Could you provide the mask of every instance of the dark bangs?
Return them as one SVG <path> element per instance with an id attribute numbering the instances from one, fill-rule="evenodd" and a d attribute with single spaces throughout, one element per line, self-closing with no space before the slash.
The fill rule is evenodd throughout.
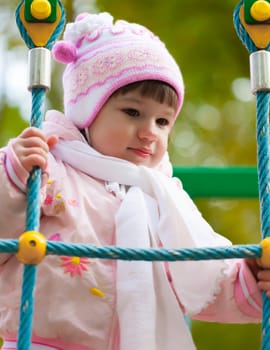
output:
<path id="1" fill-rule="evenodd" d="M 129 84 L 117 90 L 112 96 L 115 96 L 119 94 L 125 94 L 132 91 L 137 89 L 140 91 L 141 95 L 147 97 L 152 98 L 156 101 L 160 103 L 164 103 L 172 107 L 176 110 L 178 105 L 178 97 L 176 91 L 168 84 L 164 82 L 156 80 L 145 80 Z"/>

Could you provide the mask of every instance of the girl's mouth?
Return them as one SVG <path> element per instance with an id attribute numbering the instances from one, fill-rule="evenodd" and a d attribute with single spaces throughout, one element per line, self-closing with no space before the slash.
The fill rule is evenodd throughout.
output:
<path id="1" fill-rule="evenodd" d="M 130 148 L 131 151 L 137 155 L 142 158 L 149 158 L 152 154 L 151 150 L 143 148 Z"/>

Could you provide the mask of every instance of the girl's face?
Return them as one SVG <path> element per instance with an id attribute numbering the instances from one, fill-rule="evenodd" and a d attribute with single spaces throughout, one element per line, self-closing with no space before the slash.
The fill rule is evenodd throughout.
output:
<path id="1" fill-rule="evenodd" d="M 122 94 L 118 94 L 110 98 L 99 112 L 96 118 L 89 128 L 90 143 L 93 148 L 104 155 L 111 156 L 126 160 L 137 165 L 143 165 L 149 167 L 155 167 L 162 159 L 167 149 L 169 134 L 173 126 L 175 119 L 175 109 L 166 104 L 160 103 L 151 98 L 142 96 L 139 89 Z"/>

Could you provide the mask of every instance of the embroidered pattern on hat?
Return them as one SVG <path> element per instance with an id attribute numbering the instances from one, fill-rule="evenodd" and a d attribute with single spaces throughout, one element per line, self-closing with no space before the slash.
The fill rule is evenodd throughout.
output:
<path id="1" fill-rule="evenodd" d="M 94 60 L 92 64 L 92 68 L 91 70 L 93 74 L 98 75 L 102 75 L 117 68 L 118 66 L 124 62 L 125 58 L 119 51 L 113 51 L 113 53 L 108 55 L 109 54 L 102 55 L 102 56 L 95 59 Z"/>
<path id="2" fill-rule="evenodd" d="M 170 58 L 170 56 L 163 57 L 163 61 L 160 60 L 159 47 L 148 47 L 141 45 L 142 46 L 135 49 L 123 47 L 116 50 L 115 48 L 108 48 L 107 52 L 101 53 L 91 60 L 86 60 L 72 69 L 65 77 L 65 103 L 76 103 L 79 97 L 89 94 L 91 90 L 97 87 L 101 88 L 108 80 L 113 79 L 121 78 L 125 76 L 125 71 L 132 71 L 132 72 L 136 78 L 136 72 L 146 72 L 145 76 L 149 78 L 151 73 L 152 74 L 157 71 L 166 71 L 168 76 L 171 75 L 171 79 L 173 79 L 174 69 L 172 69 L 174 63 Z"/>

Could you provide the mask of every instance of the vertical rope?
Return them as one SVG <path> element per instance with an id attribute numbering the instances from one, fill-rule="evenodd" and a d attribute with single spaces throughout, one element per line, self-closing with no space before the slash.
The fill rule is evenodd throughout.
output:
<path id="1" fill-rule="evenodd" d="M 257 148 L 258 179 L 260 210 L 261 226 L 262 238 L 270 237 L 270 164 L 269 141 L 269 100 L 270 96 L 268 91 L 259 91 L 256 95 L 256 126 Z M 262 293 L 263 303 L 262 332 L 262 350 L 270 350 L 270 325 L 269 321 L 270 313 L 270 299 L 266 297 L 265 291 Z M 244 1 L 242 0 L 235 9 L 234 14 L 234 26 L 239 37 L 250 54 L 258 50 L 245 29 L 241 23 L 239 13 Z M 265 50 L 269 51 L 269 44 Z"/>
<path id="2" fill-rule="evenodd" d="M 270 96 L 268 92 L 258 92 L 256 97 L 257 107 L 257 119 L 256 123 L 257 133 L 257 147 L 258 169 L 259 194 L 262 237 L 265 238 L 270 236 L 270 175 L 269 171 L 270 167 L 269 140 L 269 100 Z M 270 310 L 270 299 L 266 296 L 265 292 L 262 293 L 263 301 L 262 336 L 262 349 L 265 350 L 270 349 L 270 326 L 269 322 Z"/>
<path id="3" fill-rule="evenodd" d="M 261 227 L 263 235 L 263 238 L 270 236 L 270 197 L 269 193 L 270 189 L 270 176 L 269 171 L 270 167 L 269 142 L 269 92 L 258 92 L 256 101 L 257 103 L 257 140 L 258 144 L 257 153 L 259 166 L 258 167 L 259 195 L 260 202 L 261 208 Z"/>
<path id="4" fill-rule="evenodd" d="M 20 313 L 20 317 L 17 348 L 20 350 L 29 350 L 31 346 L 32 328 L 34 304 L 34 290 L 36 282 L 37 265 L 24 265 Z M 27 197 L 26 220 L 26 231 L 39 231 L 40 219 L 40 197 L 41 175 L 41 170 L 35 166 L 31 172 L 27 184 Z M 31 112 L 30 125 L 38 128 L 42 128 L 44 113 L 44 105 L 46 93 L 45 88 L 32 88 L 32 107 Z M 20 18 L 20 10 L 25 0 L 22 0 L 16 10 L 16 22 L 21 35 L 29 49 L 36 47 L 29 36 Z M 61 17 L 59 22 L 47 43 L 45 48 L 50 49 L 55 41 L 60 35 L 63 29 L 65 22 L 65 11 L 60 1 L 57 2 L 61 9 Z"/>
<path id="5" fill-rule="evenodd" d="M 34 290 L 36 282 L 37 265 L 24 265 L 24 269 L 22 286 L 22 290 L 20 312 L 20 321 L 18 335 L 18 350 L 26 350 L 30 349 L 31 345 L 32 328 L 34 304 Z M 41 184 L 41 170 L 35 166 L 31 172 L 27 184 L 27 196 L 26 219 L 26 231 L 39 231 L 40 217 L 40 198 L 39 191 Z M 42 127 L 43 116 L 44 112 L 45 90 L 36 88 L 32 90 L 32 105 L 30 125 L 38 128 Z"/>
<path id="6" fill-rule="evenodd" d="M 38 231 L 39 229 L 40 208 L 39 195 L 39 191 L 41 183 L 41 172 L 39 168 L 34 168 L 31 172 L 28 180 L 27 187 L 27 198 L 26 221 L 26 231 L 31 230 Z M 31 114 L 30 125 L 38 128 L 42 128 L 44 111 L 45 99 L 45 90 L 43 89 L 34 88 L 32 91 L 32 107 Z"/>

